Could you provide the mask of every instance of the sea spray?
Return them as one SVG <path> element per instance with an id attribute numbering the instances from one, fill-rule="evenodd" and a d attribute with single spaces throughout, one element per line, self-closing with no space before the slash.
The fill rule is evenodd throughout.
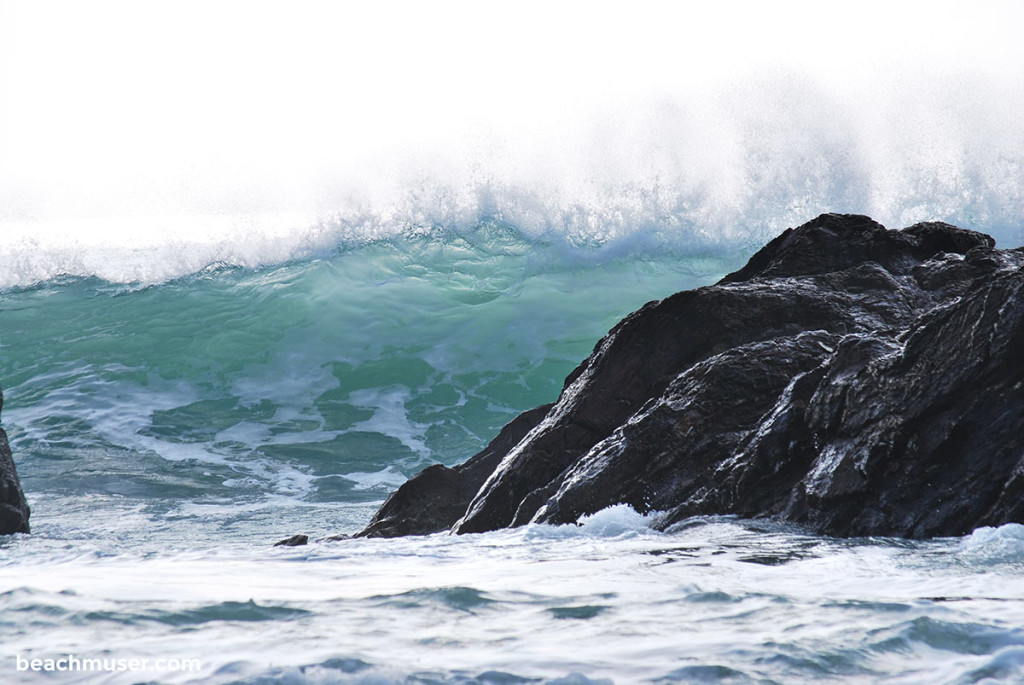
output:
<path id="1" fill-rule="evenodd" d="M 454 3 L 428 11 L 408 2 L 359 10 L 312 2 L 285 14 L 223 5 L 195 20 L 192 8 L 164 12 L 106 0 L 87 11 L 71 3 L 55 14 L 5 2 L 0 38 L 4 100 L 0 121 L 0 287 L 28 285 L 66 274 L 123 282 L 160 283 L 223 264 L 255 268 L 439 227 L 465 232 L 490 221 L 513 226 L 531 239 L 594 246 L 635 240 L 682 251 L 753 245 L 825 211 L 869 214 L 894 229 L 924 220 L 942 220 L 994 234 L 1003 248 L 1022 244 L 1020 206 L 1024 206 L 1023 49 L 1012 30 L 1020 11 L 1010 3 L 988 2 L 943 11 L 870 3 L 819 26 L 820 8 L 802 2 L 774 8 L 744 7 L 742 22 L 727 7 L 667 7 L 654 3 L 632 13 L 570 3 L 558 10 L 504 12 L 496 25 L 478 9 Z"/>

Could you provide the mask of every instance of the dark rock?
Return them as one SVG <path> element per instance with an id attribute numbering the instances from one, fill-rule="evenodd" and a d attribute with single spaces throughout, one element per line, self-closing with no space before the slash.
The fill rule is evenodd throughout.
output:
<path id="1" fill-rule="evenodd" d="M 1017 269 L 991 279 L 956 302 L 922 318 L 894 345 L 851 340 L 848 354 L 837 353 L 824 367 L 824 376 L 802 410 L 797 410 L 806 429 L 766 424 L 761 439 L 782 443 L 803 439 L 810 461 L 779 515 L 826 533 L 841 535 L 895 535 L 913 537 L 966 534 L 978 526 L 1024 521 L 1024 370 L 1024 272 Z M 751 444 L 748 450 L 752 459 L 783 461 L 774 450 L 759 454 L 762 444 Z M 667 520 L 687 515 L 684 502 Z"/>
<path id="2" fill-rule="evenodd" d="M 30 510 L 20 484 L 10 448 L 6 432 L 0 427 L 0 535 L 6 535 L 16 533 L 28 533 Z M 3 404 L 2 390 L 0 390 L 0 411 Z"/>
<path id="3" fill-rule="evenodd" d="M 385 536 L 438 531 L 479 532 L 531 522 L 564 523 L 623 502 L 642 512 L 662 511 L 662 528 L 698 513 L 773 516 L 831 534 L 926 536 L 961 534 L 977 526 L 1024 520 L 1024 295 L 1024 250 L 999 251 L 990 237 L 934 221 L 891 232 L 865 216 L 824 215 L 773 240 L 740 269 L 717 284 L 650 303 L 620 322 L 569 377 L 556 404 L 523 414 L 478 456 L 458 468 L 430 467 L 394 493 L 361 536 Z"/>
<path id="4" fill-rule="evenodd" d="M 560 481 L 560 486 L 535 515 L 538 520 L 553 523 L 568 523 L 606 507 L 610 503 L 625 503 L 642 513 L 667 509 L 698 492 L 720 463 L 736 452 L 742 441 L 774 403 L 793 376 L 819 366 L 833 350 L 839 338 L 824 332 L 811 332 L 787 338 L 738 346 L 692 366 L 673 380 L 659 398 L 647 404 L 624 425 L 578 460 Z M 691 455 L 682 461 L 678 455 Z"/>
<path id="5" fill-rule="evenodd" d="M 840 271 L 865 262 L 875 262 L 891 273 L 905 273 L 918 263 L 940 253 L 964 254 L 976 247 L 992 248 L 996 242 L 989 236 L 938 222 L 920 223 L 900 231 L 891 231 L 866 216 L 825 214 L 795 229 L 789 229 L 758 251 L 742 269 L 725 277 L 722 283 L 749 280 L 754 277 L 775 277 L 808 275 Z"/>
<path id="6" fill-rule="evenodd" d="M 274 544 L 275 548 L 277 546 L 291 547 L 308 545 L 309 537 L 310 536 L 302 534 L 298 534 L 279 541 Z"/>

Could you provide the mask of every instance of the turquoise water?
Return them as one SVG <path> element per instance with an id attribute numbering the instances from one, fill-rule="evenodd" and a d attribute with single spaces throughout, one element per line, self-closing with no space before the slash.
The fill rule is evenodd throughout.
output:
<path id="1" fill-rule="evenodd" d="M 136 499 L 149 507 L 174 507 L 178 502 L 261 501 L 277 497 L 304 502 L 377 501 L 407 477 L 431 463 L 456 464 L 477 452 L 518 412 L 556 399 L 564 378 L 616 321 L 648 300 L 717 278 L 729 268 L 727 256 L 618 255 L 530 241 L 511 229 L 491 225 L 458 234 L 443 230 L 331 251 L 306 260 L 255 269 L 215 267 L 181 279 L 148 286 L 114 284 L 93 278 L 65 278 L 0 293 L 4 329 L 0 374 L 6 387 L 5 425 L 19 454 L 19 466 L 27 491 L 119 496 Z"/>

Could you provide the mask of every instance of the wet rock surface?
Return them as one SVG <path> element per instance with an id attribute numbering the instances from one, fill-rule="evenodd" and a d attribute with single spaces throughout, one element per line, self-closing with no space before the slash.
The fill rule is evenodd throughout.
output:
<path id="1" fill-rule="evenodd" d="M 482 452 L 458 467 L 431 466 L 395 491 L 360 536 L 391 536 L 439 532 L 482 532 L 531 522 L 568 523 L 612 505 L 625 503 L 642 512 L 663 511 L 656 525 L 665 528 L 692 515 L 728 514 L 789 520 L 826 534 L 922 537 L 963 534 L 978 526 L 1024 520 L 1024 250 L 996 250 L 990 236 L 932 221 L 892 232 L 865 216 L 828 214 L 779 236 L 754 255 L 746 266 L 716 284 L 649 303 L 617 324 L 567 380 L 557 402 L 520 415 Z"/>

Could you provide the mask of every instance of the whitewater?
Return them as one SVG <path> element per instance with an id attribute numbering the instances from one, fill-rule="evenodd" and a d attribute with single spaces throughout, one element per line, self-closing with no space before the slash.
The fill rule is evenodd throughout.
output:
<path id="1" fill-rule="evenodd" d="M 482 449 L 517 413 L 556 399 L 565 378 L 617 321 L 646 302 L 717 281 L 781 231 L 829 211 L 867 214 L 893 229 L 936 219 L 992 234 L 1002 248 L 1024 245 L 1024 48 L 1014 33 L 1024 17 L 1015 2 L 872 4 L 828 12 L 811 3 L 725 3 L 718 9 L 639 3 L 635 11 L 604 4 L 481 8 L 469 3 L 390 3 L 359 9 L 326 3 L 1 3 L 0 20 L 0 414 L 32 512 L 32 533 L 0 538 L 0 683 L 379 683 L 1020 682 L 1024 677 L 1024 526 L 1010 525 L 940 540 L 833 539 L 768 521 L 701 517 L 661 533 L 628 507 L 613 507 L 572 526 L 529 526 L 479 535 L 326 541 L 362 529 L 388 494 L 428 464 L 458 464 Z M 294 533 L 311 536 L 305 547 L 273 547 Z M 97 668 L 57 671 L 74 657 Z"/>

